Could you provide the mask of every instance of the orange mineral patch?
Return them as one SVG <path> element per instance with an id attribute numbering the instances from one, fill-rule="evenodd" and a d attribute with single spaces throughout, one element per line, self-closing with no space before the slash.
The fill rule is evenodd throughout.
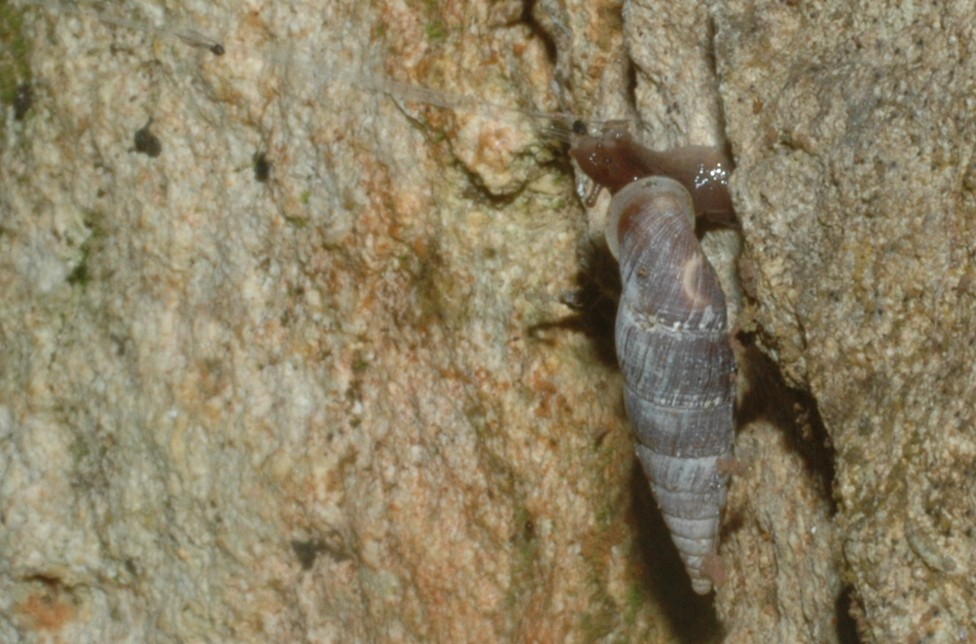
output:
<path id="1" fill-rule="evenodd" d="M 15 613 L 25 616 L 30 622 L 32 627 L 38 630 L 57 631 L 62 629 L 67 622 L 74 618 L 75 608 L 71 603 L 61 600 L 55 593 L 47 592 L 33 593 L 25 600 L 15 605 L 13 609 Z"/>

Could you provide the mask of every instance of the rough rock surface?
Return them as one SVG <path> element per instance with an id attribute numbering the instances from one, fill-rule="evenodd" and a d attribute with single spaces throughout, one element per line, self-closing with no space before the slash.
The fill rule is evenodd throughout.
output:
<path id="1" fill-rule="evenodd" d="M 4 104 L 0 157 L 0 639 L 126 640 L 563 641 L 830 641 L 848 637 L 850 611 L 864 639 L 973 638 L 976 490 L 972 350 L 974 303 L 973 37 L 965 3 L 878 8 L 832 3 L 513 2 L 169 2 L 126 3 L 126 19 L 167 27 L 150 32 L 47 9 L 0 3 L 0 15 L 22 17 L 23 65 L 1 65 L 0 74 L 30 74 L 34 104 L 21 120 Z M 381 77 L 477 98 L 479 103 L 630 119 L 649 145 L 728 144 L 738 161 L 734 184 L 743 237 L 742 388 L 736 470 L 723 540 L 726 582 L 712 600 L 695 598 L 636 468 L 611 347 L 613 303 L 600 291 L 613 263 L 595 240 L 600 210 L 583 213 L 565 157 L 537 118 L 492 108 L 446 110 L 414 100 L 432 96 L 377 81 Z M 736 231 L 705 235 L 733 290 Z M 172 32 L 190 26 L 223 42 L 223 57 L 185 43 Z"/>
<path id="2" fill-rule="evenodd" d="M 962 2 L 919 4 L 805 2 L 761 5 L 742 3 L 715 4 L 716 58 L 723 85 L 729 136 L 737 157 L 736 198 L 757 305 L 753 315 L 763 343 L 793 387 L 810 392 L 835 451 L 836 530 L 853 610 L 862 638 L 877 641 L 976 641 L 976 532 L 976 428 L 973 423 L 976 377 L 972 362 L 976 309 L 973 256 L 976 245 L 973 169 L 976 64 L 971 4 Z"/>

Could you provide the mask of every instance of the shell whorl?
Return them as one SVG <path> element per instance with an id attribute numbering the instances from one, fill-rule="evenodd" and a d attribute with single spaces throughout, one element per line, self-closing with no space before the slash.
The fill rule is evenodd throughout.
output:
<path id="1" fill-rule="evenodd" d="M 607 242 L 620 264 L 622 291 L 615 332 L 617 354 L 626 384 L 625 397 L 626 409 L 638 439 L 637 454 L 696 593 L 707 594 L 713 584 L 703 569 L 705 558 L 717 551 L 721 511 L 725 505 L 728 476 L 720 473 L 719 460 L 731 458 L 734 433 L 733 411 L 735 363 L 728 338 L 725 299 L 715 272 L 705 256 L 694 233 L 694 213 L 689 193 L 679 182 L 659 176 L 636 180 L 620 190 L 612 199 L 608 219 Z"/>

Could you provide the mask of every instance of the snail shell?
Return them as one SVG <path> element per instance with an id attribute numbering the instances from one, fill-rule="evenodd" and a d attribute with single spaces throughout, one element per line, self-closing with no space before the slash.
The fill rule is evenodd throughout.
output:
<path id="1" fill-rule="evenodd" d="M 733 406 L 735 362 L 728 337 L 725 298 L 714 269 L 705 256 L 694 233 L 694 205 L 688 192 L 679 181 L 663 176 L 652 176 L 628 183 L 613 196 L 608 214 L 607 241 L 620 266 L 622 290 L 615 328 L 616 351 L 626 385 L 624 402 L 637 438 L 636 452 L 696 593 L 708 594 L 713 582 L 705 570 L 706 557 L 717 552 L 721 512 L 726 502 L 728 478 L 718 464 L 731 458 L 734 434 Z"/>
<path id="2" fill-rule="evenodd" d="M 613 193 L 607 220 L 607 244 L 619 263 L 622 289 L 615 330 L 616 350 L 625 382 L 625 405 L 637 438 L 637 455 L 696 592 L 704 595 L 712 589 L 710 558 L 717 555 L 721 514 L 726 502 L 728 475 L 719 465 L 731 459 L 734 434 L 734 382 L 735 362 L 728 336 L 726 302 L 717 275 L 704 254 L 694 232 L 696 214 L 723 223 L 735 222 L 727 182 L 732 163 L 717 148 L 689 147 L 659 153 L 637 144 L 622 124 L 612 123 L 598 136 L 588 135 L 585 123 L 574 123 L 570 154 L 595 183 Z"/>

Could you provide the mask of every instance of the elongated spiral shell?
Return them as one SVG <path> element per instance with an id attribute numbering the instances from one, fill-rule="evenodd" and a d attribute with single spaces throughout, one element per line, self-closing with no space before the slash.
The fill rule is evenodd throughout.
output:
<path id="1" fill-rule="evenodd" d="M 728 336 L 725 298 L 717 277 L 694 234 L 694 210 L 688 191 L 674 179 L 656 175 L 635 181 L 620 189 L 611 200 L 606 239 L 620 266 L 622 291 L 616 322 L 616 351 L 626 384 L 625 405 L 637 438 L 636 452 L 697 594 L 709 593 L 713 582 L 703 569 L 706 557 L 717 552 L 721 512 L 726 502 L 728 476 L 721 472 L 720 461 L 731 458 L 734 433 L 733 409 L 735 363 Z"/>

